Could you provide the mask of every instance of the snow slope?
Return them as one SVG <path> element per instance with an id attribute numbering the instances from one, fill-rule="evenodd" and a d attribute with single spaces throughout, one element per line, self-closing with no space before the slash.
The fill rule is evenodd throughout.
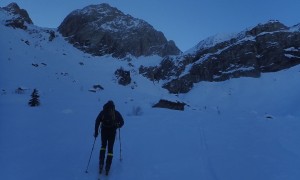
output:
<path id="1" fill-rule="evenodd" d="M 100 138 L 97 139 L 88 174 L 85 172 L 93 142 L 93 133 L 95 119 L 105 102 L 110 99 L 114 100 L 117 108 L 126 120 L 121 132 L 123 162 L 119 162 L 120 150 L 120 141 L 117 137 L 115 145 L 114 158 L 110 175 L 101 179 L 120 180 L 147 180 L 184 179 L 227 180 L 298 180 L 300 176 L 300 114 L 299 110 L 300 66 L 276 73 L 263 74 L 260 79 L 248 78 L 234 79 L 222 82 L 203 82 L 196 85 L 194 89 L 187 94 L 171 95 L 157 84 L 154 84 L 138 74 L 139 64 L 156 64 L 160 61 L 159 57 L 143 57 L 129 61 L 113 59 L 109 56 L 103 57 L 95 57 L 83 53 L 70 45 L 59 35 L 52 42 L 48 41 L 48 33 L 42 33 L 39 27 L 32 26 L 26 31 L 6 27 L 1 24 L 0 85 L 0 179 L 11 180 L 17 179 L 32 180 L 96 179 L 98 168 L 98 156 L 100 148 Z M 185 111 L 175 111 L 150 107 L 161 98 L 183 101 L 188 104 Z M 120 67 L 131 71 L 134 84 L 125 87 L 117 84 L 113 72 Z M 39 91 L 42 106 L 33 108 L 27 105 L 34 87 Z M 98 83 L 105 89 L 95 93 L 88 91 Z M 14 91 L 19 87 L 25 89 L 24 94 L 18 94 Z"/>

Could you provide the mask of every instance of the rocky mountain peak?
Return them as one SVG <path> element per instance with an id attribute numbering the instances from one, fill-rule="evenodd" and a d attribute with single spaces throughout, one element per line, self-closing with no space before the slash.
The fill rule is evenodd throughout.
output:
<path id="1" fill-rule="evenodd" d="M 280 22 L 276 20 L 271 20 L 269 21 L 268 22 L 263 24 L 259 24 L 253 28 L 249 31 L 246 33 L 253 36 L 255 36 L 263 32 L 273 32 L 282 30 L 286 30 L 289 28 Z"/>
<path id="2" fill-rule="evenodd" d="M 99 29 L 103 29 L 107 31 L 115 32 L 120 32 L 127 28 L 136 28 L 140 26 L 151 26 L 142 20 L 134 18 L 130 15 L 126 15 L 122 12 L 116 8 L 112 7 L 108 4 L 104 3 L 104 4 L 95 5 L 91 5 L 86 7 L 82 9 L 76 10 L 72 12 L 67 17 L 65 20 L 71 20 L 80 16 L 85 23 L 88 24 L 93 25 L 93 27 Z M 64 21 L 60 27 L 64 24 L 65 21 Z"/>
<path id="3" fill-rule="evenodd" d="M 59 32 L 65 37 L 76 47 L 88 53 L 101 56 L 107 54 L 111 54 L 115 57 L 122 58 L 129 54 L 137 57 L 142 56 L 157 55 L 161 56 L 172 55 L 178 55 L 181 51 L 176 46 L 173 41 L 167 41 L 163 33 L 156 30 L 149 24 L 145 21 L 133 17 L 125 14 L 119 10 L 107 4 L 101 4 L 97 5 L 91 5 L 84 8 L 71 12 L 64 20 L 58 28 Z"/>
<path id="4" fill-rule="evenodd" d="M 33 24 L 33 23 L 26 10 L 25 9 L 21 9 L 18 5 L 17 3 L 11 3 L 5 7 L 3 7 L 3 9 L 15 15 L 17 15 L 17 19 L 18 17 L 20 21 L 21 20 L 28 23 L 29 24 Z"/>
<path id="5" fill-rule="evenodd" d="M 76 10 L 72 12 L 75 13 L 79 13 L 79 14 L 91 16 L 97 18 L 95 19 L 99 19 L 107 17 L 116 17 L 120 15 L 125 15 L 121 11 L 116 8 L 113 7 L 106 3 L 102 3 L 104 4 L 92 5 L 88 6 L 82 9 Z"/>

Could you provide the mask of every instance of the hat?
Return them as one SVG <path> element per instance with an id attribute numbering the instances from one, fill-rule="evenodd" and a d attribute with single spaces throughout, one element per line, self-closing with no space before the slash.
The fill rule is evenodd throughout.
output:
<path id="1" fill-rule="evenodd" d="M 109 100 L 103 107 L 103 109 L 115 109 L 115 106 L 113 101 L 111 100 Z"/>

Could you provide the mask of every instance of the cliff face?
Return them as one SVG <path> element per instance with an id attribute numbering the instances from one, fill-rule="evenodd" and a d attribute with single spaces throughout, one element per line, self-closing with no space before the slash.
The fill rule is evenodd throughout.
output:
<path id="1" fill-rule="evenodd" d="M 175 59 L 165 59 L 158 67 L 145 68 L 141 68 L 141 73 L 150 78 L 155 71 L 155 78 L 160 79 L 166 79 L 169 81 L 163 85 L 167 89 L 172 93 L 187 93 L 193 86 L 193 84 L 202 81 L 223 81 L 231 78 L 246 77 L 260 77 L 261 73 L 278 71 L 300 64 L 300 35 L 299 26 L 288 27 L 277 21 L 270 21 L 265 24 L 260 24 L 253 28 L 240 33 L 226 40 L 215 43 L 210 38 L 201 42 L 191 51 Z"/>
<path id="2" fill-rule="evenodd" d="M 5 7 L 1 8 L 3 10 L 12 15 L 12 18 L 6 21 L 5 25 L 8 26 L 15 28 L 26 29 L 27 29 L 27 25 L 25 24 L 33 24 L 33 23 L 26 10 L 22 9 L 15 3 L 11 3 Z"/>
<path id="3" fill-rule="evenodd" d="M 117 9 L 112 7 L 107 4 L 102 4 L 98 5 L 94 5 L 88 6 L 80 10 L 75 10 L 66 17 L 58 29 L 60 33 L 68 39 L 70 43 L 74 44 L 78 48 L 88 53 L 99 56 L 111 54 L 115 57 L 122 58 L 129 54 L 137 57 L 142 56 L 156 55 L 163 56 L 180 54 L 180 50 L 178 49 L 173 41 L 167 41 L 163 33 L 155 30 L 153 27 L 146 22 L 142 20 L 134 18 L 130 15 L 126 15 Z"/>

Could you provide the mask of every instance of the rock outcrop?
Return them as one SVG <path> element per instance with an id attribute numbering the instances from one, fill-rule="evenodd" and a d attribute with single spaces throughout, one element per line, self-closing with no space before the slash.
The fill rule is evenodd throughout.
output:
<path id="1" fill-rule="evenodd" d="M 115 73 L 116 78 L 118 79 L 118 83 L 121 85 L 125 86 L 130 84 L 131 82 L 131 80 L 130 71 L 127 71 L 122 68 L 120 68 L 116 70 Z"/>
<path id="2" fill-rule="evenodd" d="M 179 110 L 184 111 L 184 107 L 186 104 L 187 103 L 180 102 L 176 101 L 178 102 L 175 102 L 163 99 L 160 99 L 159 102 L 152 106 L 154 108 L 165 108 L 173 110 Z"/>

